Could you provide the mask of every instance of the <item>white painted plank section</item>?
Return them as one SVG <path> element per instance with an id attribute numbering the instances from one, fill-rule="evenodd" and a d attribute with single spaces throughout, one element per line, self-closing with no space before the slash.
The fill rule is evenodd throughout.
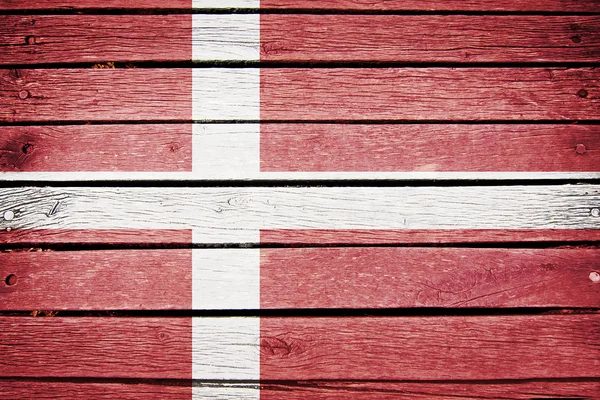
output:
<path id="1" fill-rule="evenodd" d="M 257 230 L 264 229 L 599 229 L 600 185 L 563 185 L 556 186 L 391 187 L 314 187 L 161 188 L 25 187 L 0 189 L 0 214 L 9 211 L 14 213 L 13 220 L 0 220 L 0 234 L 8 229 L 194 229 L 194 241 L 214 243 L 257 243 Z"/>
<path id="2" fill-rule="evenodd" d="M 256 68 L 243 68 L 239 69 L 221 68 L 193 68 L 192 73 L 192 119 L 197 120 L 214 120 L 218 121 L 229 120 L 241 120 L 258 121 L 260 117 L 260 70 Z"/>
<path id="3" fill-rule="evenodd" d="M 256 9 L 260 9 L 260 0 L 192 0 L 192 9 L 216 9 L 233 8 Z"/>
<path id="4" fill-rule="evenodd" d="M 260 380 L 260 319 L 256 317 L 199 317 L 192 319 L 192 378 L 207 380 L 225 380 L 229 379 L 242 380 Z"/>
<path id="5" fill-rule="evenodd" d="M 192 249 L 192 309 L 260 309 L 260 249 L 253 248 L 249 249 Z"/>
<path id="6" fill-rule="evenodd" d="M 245 61 L 260 61 L 260 14 L 255 14 L 192 14 L 192 61 L 226 61 L 230 60 Z"/>
<path id="7" fill-rule="evenodd" d="M 245 384 L 239 383 L 226 386 L 222 384 L 201 384 L 192 387 L 192 400 L 209 400 L 213 399 L 218 400 L 260 400 L 260 384 Z"/>

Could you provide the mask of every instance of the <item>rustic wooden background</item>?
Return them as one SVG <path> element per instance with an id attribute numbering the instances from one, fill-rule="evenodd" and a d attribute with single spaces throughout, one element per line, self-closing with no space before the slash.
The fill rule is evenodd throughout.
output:
<path id="1" fill-rule="evenodd" d="M 277 0 L 47 0 L 0 0 L 0 397 L 10 399 L 54 398 L 157 399 L 451 398 L 474 399 L 600 398 L 600 69 L 600 2 L 596 0 L 447 0 L 443 1 Z"/>

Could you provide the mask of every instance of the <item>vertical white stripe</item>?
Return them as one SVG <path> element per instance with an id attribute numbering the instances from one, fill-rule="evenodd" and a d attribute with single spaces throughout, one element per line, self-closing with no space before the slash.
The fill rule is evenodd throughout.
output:
<path id="1" fill-rule="evenodd" d="M 207 380 L 260 380 L 260 319 L 256 317 L 194 317 L 192 321 L 192 378 Z"/>
<path id="2" fill-rule="evenodd" d="M 192 308 L 196 310 L 217 309 L 260 309 L 260 248 L 237 248 L 227 249 L 219 248 L 217 249 L 192 249 Z"/>
<path id="3" fill-rule="evenodd" d="M 238 179 L 259 178 L 260 172 L 260 124 L 193 124 L 193 170 L 195 179 Z"/>
<path id="4" fill-rule="evenodd" d="M 258 121 L 260 117 L 260 70 L 256 68 L 240 68 L 236 69 L 222 68 L 193 68 L 192 73 L 192 119 L 197 120 L 247 120 Z"/>
<path id="5" fill-rule="evenodd" d="M 260 9 L 260 0 L 192 0 L 192 8 L 197 9 L 225 8 L 237 8 L 256 9 Z"/>
<path id="6" fill-rule="evenodd" d="M 260 61 L 260 14 L 192 14 L 192 56 L 194 61 Z"/>

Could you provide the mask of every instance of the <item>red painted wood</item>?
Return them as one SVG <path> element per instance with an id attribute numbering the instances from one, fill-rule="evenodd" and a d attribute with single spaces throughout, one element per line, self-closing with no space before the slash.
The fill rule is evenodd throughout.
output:
<path id="1" fill-rule="evenodd" d="M 562 171 L 600 171 L 600 128 L 591 125 L 414 125 L 299 124 L 261 124 L 261 171 L 455 171 L 476 172 L 531 171 L 557 172 Z M 577 151 L 579 144 L 585 147 L 583 154 Z"/>
<path id="2" fill-rule="evenodd" d="M 192 230 L 180 229 L 102 229 L 14 229 L 10 231 L 0 231 L 0 243 L 7 244 L 27 243 L 32 245 L 55 244 L 67 243 L 72 244 L 173 244 L 188 245 L 192 243 Z"/>
<path id="3" fill-rule="evenodd" d="M 597 313 L 568 315 L 464 317 L 343 317 L 309 318 L 285 317 L 261 318 L 261 335 L 260 348 L 261 380 L 304 380 L 317 379 L 366 380 L 450 380 L 578 378 L 595 377 L 600 363 L 600 350 L 597 345 L 600 317 Z M 5 376 L 20 377 L 99 377 L 189 379 L 191 372 L 191 324 L 189 318 L 60 318 L 0 317 L 0 366 Z"/>
<path id="4" fill-rule="evenodd" d="M 3 50 L 0 56 L 0 63 L 19 64 L 124 61 L 175 61 L 192 59 L 191 35 L 192 29 L 192 15 L 177 14 L 171 15 L 56 15 L 49 16 L 37 15 L 0 16 L 0 42 Z"/>
<path id="5" fill-rule="evenodd" d="M 33 70 L 0 70 L 0 86 L 4 93 L 0 98 L 0 121 L 65 121 L 76 120 L 80 121 L 145 120 L 191 120 L 192 92 L 191 69 L 41 69 Z"/>
<path id="6" fill-rule="evenodd" d="M 177 400 L 192 399 L 192 390 L 191 383 L 180 386 L 164 384 L 140 383 L 57 382 L 34 381 L 9 379 L 10 380 L 0 380 L 0 390 L 6 398 L 17 400 L 46 399 L 71 399 L 75 400 L 84 399 L 112 400 L 116 399 L 125 400 L 147 400 L 151 399 L 162 400 Z"/>
<path id="7" fill-rule="evenodd" d="M 471 383 L 403 382 L 340 382 L 307 381 L 296 383 L 262 383 L 259 388 L 254 389 L 257 395 L 260 389 L 260 398 L 269 400 L 302 399 L 360 399 L 381 400 L 400 396 L 413 399 L 446 399 L 458 396 L 462 399 L 522 399 L 531 400 L 532 396 L 539 398 L 555 398 L 559 397 L 578 398 L 595 398 L 600 396 L 600 383 L 596 380 L 580 380 L 560 381 L 537 380 L 529 381 Z M 87 398 L 104 399 L 144 400 L 149 399 L 181 400 L 192 396 L 190 386 L 173 386 L 162 384 L 143 384 L 75 382 L 47 382 L 10 379 L 0 381 L 0 391 L 8 398 L 16 400 L 44 399 L 48 398 L 77 399 Z M 237 388 L 247 388 L 252 385 L 224 382 L 206 384 L 207 387 L 216 387 L 227 393 L 227 389 L 232 389 L 231 395 L 235 396 Z"/>
<path id="8" fill-rule="evenodd" d="M 164 125 L 144 125 L 108 125 L 10 126 L 0 127 L 0 171 L 146 171 L 151 172 L 192 171 L 192 124 Z"/>
<path id="9" fill-rule="evenodd" d="M 362 248 L 332 248 L 262 249 L 260 270 L 261 294 L 261 308 L 393 308 L 416 307 L 583 307 L 595 308 L 600 306 L 600 286 L 589 279 L 590 272 L 600 271 L 600 249 L 501 249 L 360 247 Z"/>
<path id="10" fill-rule="evenodd" d="M 265 318 L 261 318 L 261 380 L 355 379 L 360 380 L 465 380 L 588 377 L 597 377 L 600 364 L 599 330 L 600 315 L 543 316 L 431 317 Z"/>
<path id="11" fill-rule="evenodd" d="M 46 310 L 72 309 L 83 310 L 118 310 L 191 309 L 192 301 L 192 249 L 165 250 L 156 249 L 154 250 L 122 250 L 47 252 L 22 252 L 0 253 L 0 279 L 5 280 L 5 276 L 15 276 L 16 284 L 9 286 L 0 282 L 0 309 L 25 310 L 41 309 Z"/>
<path id="12" fill-rule="evenodd" d="M 568 12 L 600 12 L 600 6 L 596 0 L 538 0 L 526 2 L 515 0 L 500 0 L 492 2 L 485 0 L 432 0 L 428 1 L 416 0 L 388 0 L 382 1 L 342 0 L 263 0 L 259 3 L 263 9 L 273 8 L 296 9 L 341 9 L 364 10 L 399 10 L 456 11 L 460 10 L 477 11 L 545 11 Z M 0 9 L 8 10 L 23 9 L 54 9 L 107 8 L 143 8 L 191 8 L 191 0 L 171 0 L 167 2 L 159 0 L 107 0 L 100 2 L 92 0 L 47 0 L 43 2 L 33 2 L 26 0 L 1 0 Z"/>
<path id="13" fill-rule="evenodd" d="M 593 69 L 505 69 L 468 68 L 462 69 L 419 68 L 405 69 L 394 68 L 372 69 L 263 69 L 261 71 L 261 119 L 270 120 L 457 120 L 590 119 L 600 117 L 600 97 L 596 96 L 600 71 Z"/>
<path id="14" fill-rule="evenodd" d="M 600 230 L 550 229 L 433 229 L 390 229 L 384 230 L 356 229 L 341 229 L 337 230 L 317 229 L 275 229 L 271 230 L 261 230 L 261 244 L 324 244 L 414 244 L 437 243 L 494 243 L 539 242 L 565 242 L 600 241 Z"/>
<path id="15" fill-rule="evenodd" d="M 448 120 L 600 119 L 599 95 L 597 97 L 599 71 L 592 68 L 568 69 L 529 68 L 525 69 L 487 68 L 448 69 L 444 68 L 323 69 L 261 69 L 261 119 L 272 120 Z M 0 77 L 0 84 L 6 95 L 0 98 L 0 122 L 70 120 L 96 121 L 115 120 L 189 120 L 191 116 L 191 69 L 185 69 L 51 69 L 33 70 L 4 70 Z"/>
<path id="16" fill-rule="evenodd" d="M 265 61 L 384 61 L 409 62 L 594 62 L 600 54 L 600 20 L 596 17 L 566 16 L 449 16 L 355 15 L 297 15 L 263 14 L 260 18 L 261 46 L 261 59 Z M 121 61 L 190 61 L 192 57 L 192 15 L 171 15 L 68 15 L 0 16 L 0 44 L 3 48 L 0 58 L 0 64 L 24 64 Z"/>
<path id="17" fill-rule="evenodd" d="M 430 16 L 366 15 L 294 15 L 262 14 L 260 21 L 261 45 L 261 60 L 272 61 L 379 61 L 402 62 L 521 62 L 596 61 L 600 55 L 600 19 L 596 17 L 512 16 Z"/>
<path id="18" fill-rule="evenodd" d="M 192 329 L 191 318 L 136 318 L 84 317 L 72 318 L 50 317 L 42 318 L 20 317 L 0 317 L 0 368 L 3 376 L 115 378 L 155 378 L 192 379 Z"/>
<path id="19" fill-rule="evenodd" d="M 261 249 L 260 277 L 261 287 L 261 308 L 272 309 L 317 308 L 401 308 L 424 307 L 578 307 L 591 308 L 600 306 L 600 285 L 589 280 L 589 273 L 600 270 L 600 249 L 481 249 L 451 248 L 362 248 L 343 248 Z M 0 310 L 145 310 L 192 309 L 192 258 L 190 249 L 156 250 L 113 250 L 0 253 Z M 197 261 L 197 273 L 202 276 L 203 262 Z M 6 284 L 9 275 L 15 284 Z"/>

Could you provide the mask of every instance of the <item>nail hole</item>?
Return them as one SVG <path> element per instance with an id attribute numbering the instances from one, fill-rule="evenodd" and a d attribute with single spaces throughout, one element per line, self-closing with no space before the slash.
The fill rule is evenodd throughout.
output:
<path id="1" fill-rule="evenodd" d="M 6 211 L 5 211 L 3 215 L 4 220 L 9 221 L 13 220 L 15 216 L 14 212 L 10 210 Z"/>
<path id="2" fill-rule="evenodd" d="M 587 150 L 584 144 L 577 144 L 576 147 L 576 153 L 581 155 L 585 154 Z"/>
<path id="3" fill-rule="evenodd" d="M 27 36 L 25 39 L 26 44 L 31 45 L 37 44 L 36 43 L 36 37 L 31 35 L 32 36 Z"/>
<path id="4" fill-rule="evenodd" d="M 595 283 L 599 283 L 600 281 L 600 273 L 596 272 L 597 271 L 592 271 L 591 273 L 590 271 L 589 278 L 590 280 Z"/>
<path id="5" fill-rule="evenodd" d="M 588 95 L 588 94 L 587 90 L 583 89 L 580 89 L 577 93 L 578 96 L 582 98 L 586 98 Z"/>
<path id="6" fill-rule="evenodd" d="M 581 40 L 581 36 L 576 35 L 571 37 L 571 41 L 574 43 L 581 43 L 582 39 Z"/>
<path id="7" fill-rule="evenodd" d="M 5 279 L 5 284 L 8 286 L 14 286 L 17 282 L 17 276 L 13 274 L 9 274 Z"/>
<path id="8" fill-rule="evenodd" d="M 29 154 L 33 152 L 34 148 L 35 147 L 31 144 L 27 143 L 22 148 L 22 152 L 25 154 Z"/>
<path id="9" fill-rule="evenodd" d="M 20 99 L 24 100 L 30 97 L 30 93 L 28 91 L 24 90 L 22 91 L 20 91 L 18 95 Z"/>
<path id="10" fill-rule="evenodd" d="M 600 209 L 598 208 L 592 208 L 590 212 L 593 217 L 600 217 Z"/>

